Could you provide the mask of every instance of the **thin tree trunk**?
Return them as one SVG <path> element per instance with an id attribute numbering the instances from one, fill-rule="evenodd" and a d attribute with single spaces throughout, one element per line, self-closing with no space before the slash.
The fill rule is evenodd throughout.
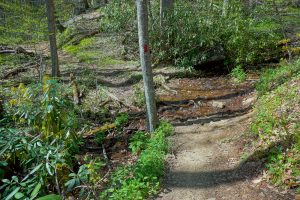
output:
<path id="1" fill-rule="evenodd" d="M 148 4 L 147 0 L 136 0 L 137 9 L 138 27 L 139 41 L 140 59 L 143 75 L 144 86 L 146 101 L 147 112 L 148 126 L 149 131 L 152 133 L 154 132 L 156 127 L 158 123 L 157 111 L 155 99 L 155 93 L 153 81 L 153 75 L 151 65 L 151 61 L 149 45 L 148 24 L 148 10 L 147 8 Z"/>
<path id="2" fill-rule="evenodd" d="M 4 110 L 3 103 L 2 96 L 0 96 L 0 121 L 4 116 Z"/>
<path id="3" fill-rule="evenodd" d="M 224 16 L 224 18 L 227 14 L 227 12 L 229 4 L 229 0 L 225 0 L 223 1 L 223 5 L 222 16 Z"/>
<path id="4" fill-rule="evenodd" d="M 55 13 L 54 1 L 52 0 L 46 0 L 47 13 L 48 23 L 49 38 L 51 55 L 52 67 L 52 76 L 54 77 L 58 77 L 59 75 L 59 71 L 58 56 L 57 51 L 56 36 L 55 17 L 54 13 Z"/>

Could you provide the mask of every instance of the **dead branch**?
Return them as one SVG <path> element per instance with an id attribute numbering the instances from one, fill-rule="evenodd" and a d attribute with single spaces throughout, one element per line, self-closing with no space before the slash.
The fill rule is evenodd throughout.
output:
<path id="1" fill-rule="evenodd" d="M 102 144 L 103 155 L 107 164 L 108 167 L 111 172 L 112 169 L 112 165 L 111 167 L 110 161 L 107 155 L 104 145 Z"/>
<path id="2" fill-rule="evenodd" d="M 99 105 L 99 107 L 103 107 L 104 106 L 110 102 L 110 100 L 107 100 L 105 101 Z"/>

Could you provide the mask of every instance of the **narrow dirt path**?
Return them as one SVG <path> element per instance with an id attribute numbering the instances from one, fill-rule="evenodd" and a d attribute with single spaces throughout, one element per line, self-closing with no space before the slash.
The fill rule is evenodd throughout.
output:
<path id="1" fill-rule="evenodd" d="M 220 85 L 219 78 L 198 80 L 199 84 L 211 86 L 209 93 L 203 92 L 210 89 L 208 87 L 200 88 L 195 83 L 196 80 L 188 80 L 194 82 L 190 87 L 198 90 L 191 93 L 185 90 L 185 94 L 190 93 L 189 97 L 201 93 L 201 105 L 195 106 L 195 100 L 190 107 L 180 105 L 180 109 L 164 111 L 162 116 L 166 117 L 171 116 L 175 126 L 175 134 L 170 137 L 172 148 L 167 160 L 168 164 L 168 168 L 163 185 L 163 192 L 156 198 L 159 200 L 219 200 L 223 199 L 230 200 L 278 200 L 293 199 L 286 194 L 283 194 L 267 184 L 262 179 L 262 169 L 263 165 L 262 161 L 246 160 L 242 161 L 243 155 L 243 150 L 246 143 L 245 138 L 243 134 L 247 131 L 253 115 L 251 108 L 256 98 L 255 91 L 236 93 L 241 90 L 248 91 L 251 84 L 249 82 L 245 84 L 245 87 L 241 86 L 236 87 L 223 77 Z M 189 101 L 182 101 L 177 94 L 172 97 L 173 104 L 179 100 L 182 103 Z M 181 83 L 177 87 L 188 88 Z M 172 89 L 178 90 L 174 84 Z M 195 119 L 191 121 L 188 117 Z M 182 94 L 181 97 L 188 97 Z M 198 114 L 196 118 L 195 113 Z"/>
<path id="2" fill-rule="evenodd" d="M 230 200 L 235 199 L 251 200 L 278 199 L 289 199 L 268 188 L 260 188 L 255 182 L 261 178 L 259 172 L 262 163 L 256 162 L 248 162 L 244 164 L 240 164 L 240 151 L 242 147 L 241 135 L 246 129 L 251 119 L 252 113 L 238 117 L 200 125 L 180 126 L 176 127 L 175 135 L 170 138 L 171 142 L 173 143 L 172 152 L 168 159 L 169 169 L 164 184 L 164 191 L 157 199 L 166 200 L 213 200 L 226 199 Z"/>

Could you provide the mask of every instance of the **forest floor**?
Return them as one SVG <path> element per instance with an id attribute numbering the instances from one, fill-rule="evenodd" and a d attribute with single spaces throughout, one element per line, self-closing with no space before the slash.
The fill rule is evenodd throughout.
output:
<path id="1" fill-rule="evenodd" d="M 256 100 L 256 93 L 254 89 L 254 85 L 257 79 L 257 75 L 249 73 L 247 79 L 244 83 L 237 83 L 228 75 L 209 77 L 189 73 L 170 67 L 159 67 L 154 70 L 154 76 L 164 80 L 167 90 L 161 85 L 156 87 L 158 98 L 158 109 L 160 118 L 171 122 L 175 127 L 175 134 L 170 137 L 171 149 L 167 159 L 167 168 L 163 183 L 162 192 L 155 198 L 165 200 L 219 200 L 223 199 L 234 200 L 283 200 L 294 199 L 289 193 L 279 191 L 265 182 L 263 178 L 263 164 L 261 160 L 243 160 L 244 151 L 251 139 L 247 135 L 249 125 L 253 116 L 252 107 Z M 80 85 L 88 88 L 87 101 L 96 96 L 98 88 L 102 87 L 127 104 L 133 104 L 134 88 L 137 85 L 141 86 L 142 75 L 140 70 L 135 62 L 115 61 L 111 59 L 105 64 L 96 56 L 104 52 L 106 48 L 98 48 L 94 47 L 92 55 L 89 59 L 90 63 L 80 62 L 76 56 L 70 56 L 64 52 L 60 52 L 61 68 L 62 79 L 68 82 L 70 73 L 74 73 Z M 33 69 L 18 74 L 10 79 L 5 80 L 21 82 L 33 78 L 38 79 L 38 73 Z M 130 112 L 139 116 L 139 124 L 144 125 L 144 117 L 141 117 L 140 111 L 132 110 Z M 112 159 L 118 152 L 107 155 Z M 91 45 L 103 45 L 99 41 Z M 98 107 L 95 103 L 92 107 Z"/>
<path id="2" fill-rule="evenodd" d="M 244 160 L 244 149 L 251 148 L 248 128 L 253 115 L 252 107 L 256 100 L 256 93 L 254 87 L 255 82 L 258 78 L 257 75 L 249 73 L 246 81 L 242 83 L 236 83 L 229 75 L 213 76 L 205 77 L 204 74 L 192 74 L 184 70 L 168 67 L 159 67 L 154 69 L 154 77 L 157 81 L 156 90 L 158 97 L 158 109 L 160 119 L 170 121 L 175 127 L 175 134 L 170 137 L 171 149 L 167 159 L 167 170 L 164 178 L 162 192 L 155 198 L 166 200 L 219 200 L 223 199 L 234 200 L 281 200 L 294 199 L 288 193 L 279 191 L 265 182 L 263 176 L 263 163 L 260 159 Z M 130 105 L 134 104 L 135 86 L 141 87 L 142 75 L 137 63 L 132 61 L 126 61 L 121 57 L 120 38 L 110 35 L 97 34 L 89 45 L 81 48 L 73 55 L 60 51 L 61 77 L 68 84 L 70 73 L 76 74 L 79 87 L 83 86 L 86 98 L 83 103 L 89 105 L 91 111 L 97 110 L 98 103 L 94 101 L 100 86 L 125 103 Z M 6 85 L 12 85 L 29 80 L 39 80 L 37 69 L 32 68 L 25 72 L 19 73 L 0 82 Z M 139 109 L 128 111 L 137 115 L 140 121 L 145 121 L 144 116 Z M 3 73 L 10 71 L 11 66 L 3 67 Z M 95 124 L 102 119 L 95 118 Z M 255 149 L 251 151 L 255 154 Z"/>

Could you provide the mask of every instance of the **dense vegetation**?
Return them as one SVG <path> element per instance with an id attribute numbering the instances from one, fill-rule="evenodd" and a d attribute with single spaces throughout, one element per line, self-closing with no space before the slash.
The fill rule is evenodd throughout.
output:
<path id="1" fill-rule="evenodd" d="M 147 118 L 143 110 L 147 107 L 141 72 L 137 68 L 139 42 L 136 4 L 132 1 L 124 0 L 94 1 L 83 1 L 79 3 L 75 1 L 56 0 L 56 34 L 59 51 L 61 77 L 50 77 L 51 57 L 46 43 L 48 39 L 46 7 L 44 1 L 14 1 L 2 0 L 0 4 L 0 177 L 0 199 L 58 199 L 72 197 L 83 199 L 145 199 L 159 194 L 161 182 L 165 169 L 165 157 L 169 149 L 167 138 L 173 131 L 173 127 L 167 122 L 161 121 L 154 133 L 150 134 L 147 130 L 146 124 Z M 247 3 L 237 0 L 228 1 L 191 0 L 177 0 L 172 8 L 167 9 L 162 20 L 159 1 L 149 1 L 149 35 L 153 67 L 167 67 L 157 71 L 153 80 L 155 89 L 162 89 L 175 95 L 176 91 L 165 84 L 174 77 L 184 78 L 225 74 L 233 78 L 236 85 L 241 84 L 249 78 L 248 73 L 260 74 L 260 78 L 256 84 L 258 100 L 254 108 L 256 114 L 251 125 L 254 147 L 266 152 L 258 157 L 264 161 L 267 172 L 266 179 L 271 183 L 279 187 L 299 192 L 300 160 L 299 112 L 300 64 L 300 30 L 299 1 L 267 0 L 250 7 Z M 97 78 L 101 75 L 113 79 L 130 78 L 124 82 Z M 173 106 L 180 111 L 180 106 L 177 101 Z M 120 93 L 126 97 L 119 100 Z M 158 104 L 163 104 L 157 95 Z M 124 91 L 117 89 L 124 86 Z"/>
<path id="2" fill-rule="evenodd" d="M 6 112 L 1 121 L 2 126 L 0 139 L 1 145 L 1 173 L 3 193 L 1 197 L 7 199 L 34 198 L 51 192 L 65 194 L 78 191 L 81 197 L 90 198 L 99 194 L 102 178 L 99 173 L 106 164 L 98 158 L 93 158 L 86 156 L 82 165 L 78 166 L 75 155 L 79 153 L 83 135 L 77 134 L 83 130 L 78 125 L 78 117 L 72 103 L 66 98 L 68 94 L 56 80 L 44 79 L 43 84 L 25 86 L 21 84 L 16 88 L 12 88 L 11 92 L 7 91 L 5 108 Z M 135 165 L 126 166 L 116 170 L 112 176 L 108 187 L 101 196 L 117 199 L 124 195 L 133 195 L 130 199 L 143 198 L 156 193 L 159 185 L 159 177 L 163 174 L 164 164 L 164 156 L 167 151 L 166 137 L 172 132 L 172 127 L 166 123 L 162 123 L 153 136 L 138 131 L 132 137 L 129 147 L 134 154 L 140 155 Z M 122 113 L 115 121 L 116 130 L 122 130 L 121 127 L 128 123 L 128 117 Z M 97 130 L 95 140 L 98 144 L 102 145 L 107 133 Z"/>
<path id="3" fill-rule="evenodd" d="M 268 177 L 270 181 L 278 186 L 289 188 L 293 188 L 298 187 L 299 191 L 298 180 L 300 173 L 299 167 L 300 159 L 299 114 L 299 70 L 300 64 L 298 60 L 290 64 L 285 64 L 277 69 L 266 71 L 262 76 L 257 88 L 262 95 L 259 100 L 255 109 L 257 113 L 252 125 L 252 130 L 258 137 L 258 142 L 257 147 L 264 149 L 266 149 L 267 160 L 266 165 L 268 172 Z"/>

